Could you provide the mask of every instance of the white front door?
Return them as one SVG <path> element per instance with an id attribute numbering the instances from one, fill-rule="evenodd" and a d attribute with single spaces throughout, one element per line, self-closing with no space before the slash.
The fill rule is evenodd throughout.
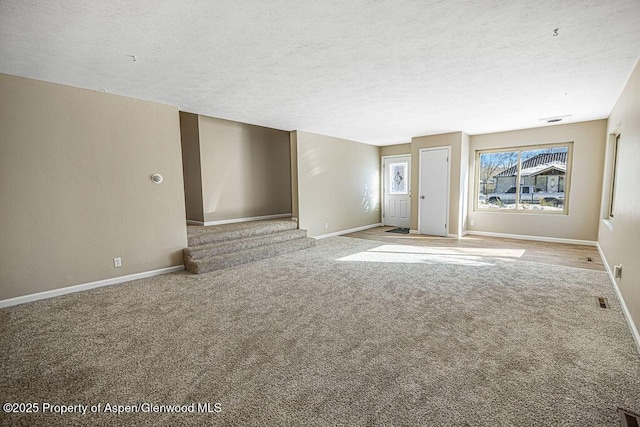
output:
<path id="1" fill-rule="evenodd" d="M 424 234 L 440 236 L 447 236 L 448 224 L 449 180 L 449 167 L 450 147 L 427 149 L 420 149 L 419 192 L 419 233 Z"/>
<path id="2" fill-rule="evenodd" d="M 383 195 L 383 225 L 388 225 L 405 228 L 410 228 L 410 174 L 411 158 L 408 154 L 407 156 L 401 156 L 383 157 L 384 182 L 383 185 L 384 190 Z"/>

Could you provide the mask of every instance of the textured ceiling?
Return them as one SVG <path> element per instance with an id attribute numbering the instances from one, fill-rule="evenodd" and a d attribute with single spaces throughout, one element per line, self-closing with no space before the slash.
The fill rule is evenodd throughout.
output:
<path id="1" fill-rule="evenodd" d="M 78 0 L 0 0 L 0 72 L 172 104 L 186 111 L 287 130 L 297 129 L 379 145 L 408 142 L 411 137 L 459 130 L 472 134 L 540 126 L 539 118 L 573 114 L 563 122 L 606 118 L 640 55 L 640 0 L 313 0 L 122 1 Z"/>

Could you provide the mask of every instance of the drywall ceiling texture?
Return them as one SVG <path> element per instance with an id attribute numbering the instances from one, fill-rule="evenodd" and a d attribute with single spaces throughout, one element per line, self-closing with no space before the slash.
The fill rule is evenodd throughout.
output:
<path id="1" fill-rule="evenodd" d="M 640 41 L 640 2 L 636 0 L 517 0 L 513 1 L 437 0 L 276 1 L 246 0 L 159 2 L 151 0 L 98 2 L 86 0 L 41 1 L 37 0 L 3 0 L 0 15 L 0 72 L 109 92 L 174 105 L 185 111 L 285 130 L 295 129 L 385 146 L 417 136 L 459 131 L 474 134 L 541 126 L 540 118 L 572 113 L 571 122 L 607 118 L 638 57 Z"/>

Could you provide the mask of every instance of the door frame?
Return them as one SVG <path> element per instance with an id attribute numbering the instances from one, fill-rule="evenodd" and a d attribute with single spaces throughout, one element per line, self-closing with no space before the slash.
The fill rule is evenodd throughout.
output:
<path id="1" fill-rule="evenodd" d="M 450 201 L 450 196 L 451 162 L 451 145 L 446 146 L 442 146 L 419 149 L 419 167 L 418 174 L 419 178 L 418 185 L 418 233 L 421 234 L 421 213 L 422 205 L 420 201 L 423 170 L 422 159 L 422 153 L 428 151 L 442 150 L 447 149 L 447 175 L 446 184 L 447 188 L 446 207 L 446 216 L 445 237 L 449 237 Z"/>
<path id="2" fill-rule="evenodd" d="M 382 202 L 382 215 L 381 222 L 383 226 L 385 225 L 386 211 L 386 202 L 385 198 L 386 188 L 386 173 L 385 160 L 396 158 L 405 157 L 409 157 L 409 183 L 408 188 L 409 206 L 408 210 L 409 220 L 409 224 L 411 221 L 411 210 L 412 194 L 411 189 L 412 181 L 411 183 L 412 167 L 412 157 L 411 153 L 406 154 L 391 155 L 381 156 L 381 186 L 382 192 L 381 196 Z"/>

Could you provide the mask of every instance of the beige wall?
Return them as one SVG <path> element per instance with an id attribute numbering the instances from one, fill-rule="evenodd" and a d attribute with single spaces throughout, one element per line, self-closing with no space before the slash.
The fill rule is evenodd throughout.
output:
<path id="1" fill-rule="evenodd" d="M 283 131 L 199 115 L 199 132 L 204 214 L 206 222 L 212 221 L 291 213 L 290 132 Z"/>
<path id="2" fill-rule="evenodd" d="M 202 184 L 199 135 L 198 115 L 190 113 L 180 112 L 180 124 L 182 151 L 182 157 L 186 211 L 186 218 L 189 220 L 204 222 Z"/>
<path id="3" fill-rule="evenodd" d="M 450 197 L 449 210 L 448 233 L 456 235 L 459 233 L 459 219 L 461 206 L 460 189 L 461 157 L 463 132 L 455 132 L 453 133 L 416 137 L 412 138 L 411 150 L 412 158 L 411 189 L 412 200 L 418 200 L 419 194 L 419 177 L 420 149 L 451 146 L 450 171 Z M 418 203 L 411 203 L 411 230 L 418 230 Z"/>
<path id="4" fill-rule="evenodd" d="M 299 223 L 301 228 L 308 230 L 310 236 L 317 236 L 373 224 L 380 224 L 380 151 L 379 147 L 306 132 L 296 131 L 297 147 Z"/>
<path id="5" fill-rule="evenodd" d="M 463 232 L 467 229 L 467 222 L 469 207 L 468 201 L 469 187 L 469 167 L 470 145 L 470 136 L 462 132 L 461 139 L 461 145 L 460 170 L 459 188 L 458 225 L 457 236 L 461 237 Z"/>
<path id="6" fill-rule="evenodd" d="M 64 287 L 182 264 L 182 249 L 187 245 L 178 111 L 174 107 L 107 94 L 0 74 L 0 223 L 0 300 Z M 162 185 L 153 184 L 149 178 L 155 172 L 165 176 Z M 123 267 L 114 269 L 113 257 L 122 257 Z"/>
<path id="7" fill-rule="evenodd" d="M 407 155 L 411 154 L 411 143 L 406 143 L 404 144 L 400 144 L 380 147 L 380 153 L 381 157 L 386 156 L 403 155 L 407 154 Z"/>
<path id="8" fill-rule="evenodd" d="M 610 268 L 617 264 L 623 264 L 622 278 L 616 280 L 636 327 L 640 330 L 640 248 L 640 190 L 638 186 L 640 182 L 640 62 L 638 62 L 608 120 L 607 132 L 611 134 L 619 130 L 621 135 L 616 183 L 616 204 L 615 217 L 608 226 L 602 219 L 599 226 L 598 242 Z M 608 149 L 606 176 L 604 186 L 601 218 L 608 217 L 608 211 L 611 179 L 612 150 Z"/>
<path id="9" fill-rule="evenodd" d="M 468 225 L 468 230 L 523 235 L 593 241 L 597 239 L 603 169 L 606 128 L 606 120 L 592 121 L 489 134 L 471 136 L 469 161 L 469 220 L 474 220 L 475 225 Z M 473 198 L 475 194 L 475 150 L 541 144 L 570 142 L 574 141 L 569 198 L 569 215 L 515 212 L 492 212 L 474 210 Z"/>

